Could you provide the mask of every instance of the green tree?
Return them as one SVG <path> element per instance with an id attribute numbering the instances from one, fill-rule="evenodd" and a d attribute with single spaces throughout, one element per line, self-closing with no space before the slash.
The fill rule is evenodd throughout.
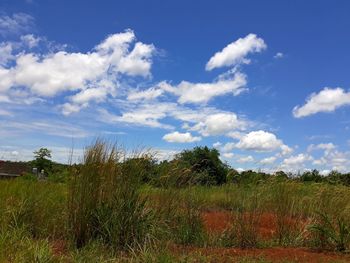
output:
<path id="1" fill-rule="evenodd" d="M 217 149 L 210 149 L 206 146 L 204 147 L 196 147 L 191 150 L 185 150 L 180 153 L 176 155 L 175 160 L 191 170 L 191 176 L 193 176 L 195 183 L 206 185 L 218 185 L 222 184 L 226 182 L 226 177 L 228 170 L 228 166 L 220 160 L 220 154 Z"/>
<path id="2" fill-rule="evenodd" d="M 42 170 L 44 170 L 46 174 L 47 173 L 50 171 L 51 171 L 52 167 L 51 154 L 51 150 L 49 150 L 46 148 L 41 148 L 38 150 L 33 152 L 34 154 L 35 159 L 33 162 L 33 166 L 37 168 L 39 172 Z"/>
<path id="3" fill-rule="evenodd" d="M 314 169 L 311 171 L 306 171 L 300 176 L 300 180 L 304 182 L 321 182 L 323 179 L 318 170 Z"/>

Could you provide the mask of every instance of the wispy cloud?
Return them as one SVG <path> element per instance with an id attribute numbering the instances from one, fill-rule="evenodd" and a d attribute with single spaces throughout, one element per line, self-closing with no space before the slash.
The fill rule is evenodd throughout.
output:
<path id="1" fill-rule="evenodd" d="M 29 31 L 33 29 L 35 25 L 35 21 L 33 17 L 31 15 L 23 13 L 15 13 L 11 16 L 5 15 L 0 15 L 0 35 L 4 37 L 11 35 L 17 35 L 22 34 Z"/>

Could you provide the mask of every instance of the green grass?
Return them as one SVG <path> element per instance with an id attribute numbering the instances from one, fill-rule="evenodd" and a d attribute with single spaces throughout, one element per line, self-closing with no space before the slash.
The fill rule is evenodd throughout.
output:
<path id="1" fill-rule="evenodd" d="M 139 179 L 143 172 L 137 160 L 126 163 L 125 154 L 117 149 L 102 142 L 98 142 L 86 151 L 83 165 L 71 168 L 65 180 L 51 179 L 47 181 L 38 181 L 21 178 L 9 181 L 0 180 L 0 262 L 212 262 L 214 257 L 195 254 L 182 255 L 171 251 L 173 246 L 201 247 L 239 247 L 243 248 L 281 246 L 306 246 L 320 250 L 348 252 L 350 248 L 350 188 L 345 186 L 316 183 L 305 184 L 299 182 L 270 180 L 257 184 L 242 185 L 228 184 L 213 187 L 197 186 L 182 188 L 157 188 L 142 184 Z M 201 219 L 202 211 L 223 210 L 232 214 L 232 228 L 221 234 L 214 235 L 206 232 Z M 272 213 L 276 220 L 276 232 L 271 240 L 266 241 L 260 240 L 257 234 L 257 223 L 262 213 Z M 67 244 L 61 254 L 56 253 L 53 245 L 58 239 Z M 254 259 L 249 258 L 237 258 L 237 262 L 270 262 L 263 259 Z M 148 158 L 142 154 L 137 157 Z"/>

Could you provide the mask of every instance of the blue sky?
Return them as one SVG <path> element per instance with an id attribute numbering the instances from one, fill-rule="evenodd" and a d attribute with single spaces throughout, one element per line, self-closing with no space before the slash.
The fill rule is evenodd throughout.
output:
<path id="1" fill-rule="evenodd" d="M 52 148 L 54 160 L 67 162 L 69 149 L 73 146 L 78 157 L 83 148 L 99 136 L 122 143 L 129 148 L 141 146 L 151 147 L 160 159 L 169 157 L 183 149 L 201 145 L 216 147 L 221 153 L 222 158 L 235 168 L 295 171 L 316 168 L 325 173 L 330 170 L 350 171 L 350 73 L 350 30 L 350 1 L 200 1 L 114 1 L 2 0 L 0 7 L 0 159 L 27 160 L 32 158 L 32 151 L 40 147 Z"/>

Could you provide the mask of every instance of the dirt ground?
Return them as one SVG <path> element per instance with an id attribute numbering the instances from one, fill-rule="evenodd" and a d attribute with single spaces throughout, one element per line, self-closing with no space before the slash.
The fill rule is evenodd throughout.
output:
<path id="1" fill-rule="evenodd" d="M 202 255 L 210 258 L 212 262 L 235 262 L 235 258 L 242 257 L 246 257 L 254 259 L 259 259 L 263 258 L 273 262 L 307 262 L 311 263 L 326 262 L 350 262 L 350 255 L 348 255 L 333 253 L 318 252 L 305 248 L 286 248 L 280 247 L 257 249 L 222 248 L 206 248 L 190 247 L 177 247 L 177 253 Z M 204 225 L 208 233 L 219 233 L 230 227 L 233 219 L 231 215 L 228 211 L 207 211 L 202 214 Z M 276 234 L 276 217 L 271 213 L 264 213 L 260 215 L 258 230 L 259 236 L 265 240 L 271 239 Z M 292 224 L 295 223 L 292 218 L 287 220 Z M 302 225 L 305 222 L 301 222 Z"/>
<path id="2" fill-rule="evenodd" d="M 279 247 L 256 249 L 224 248 L 220 247 L 209 247 L 181 246 L 175 245 L 171 246 L 171 250 L 174 254 L 179 256 L 186 255 L 192 258 L 196 259 L 204 256 L 207 261 L 215 263 L 236 262 L 243 258 L 247 258 L 250 260 L 258 260 L 265 259 L 272 262 L 287 262 L 310 263 L 343 262 L 350 262 L 350 254 L 341 254 L 330 252 L 319 252 L 306 248 L 289 248 Z M 204 226 L 209 233 L 218 234 L 228 228 L 231 224 L 233 219 L 230 213 L 226 211 L 205 211 L 202 215 Z M 260 237 L 267 240 L 272 238 L 276 232 L 276 218 L 273 214 L 267 213 L 263 213 L 260 217 L 258 230 Z M 52 243 L 53 252 L 57 256 L 61 256 L 67 253 L 66 241 L 62 240 L 57 240 Z M 198 261 L 190 261 L 194 263 Z"/>

